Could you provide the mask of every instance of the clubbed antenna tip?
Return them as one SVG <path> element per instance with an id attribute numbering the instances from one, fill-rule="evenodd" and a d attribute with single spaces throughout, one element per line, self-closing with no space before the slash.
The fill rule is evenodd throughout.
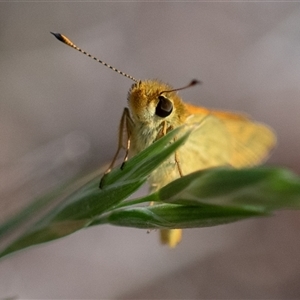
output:
<path id="1" fill-rule="evenodd" d="M 198 84 L 202 84 L 202 82 L 196 79 L 193 79 L 190 84 L 190 86 L 192 86 Z"/>
<path id="2" fill-rule="evenodd" d="M 63 39 L 60 33 L 49 32 L 53 35 L 59 40 L 63 42 Z"/>
<path id="3" fill-rule="evenodd" d="M 83 50 L 77 46 L 70 40 L 65 36 L 59 33 L 57 33 L 49 32 L 53 35 L 60 41 L 67 45 L 84 54 L 91 58 L 107 67 L 121 75 L 126 77 L 136 82 L 138 82 L 139 81 L 132 76 L 117 69 L 110 65 L 95 57 Z"/>
<path id="4" fill-rule="evenodd" d="M 197 84 L 201 84 L 202 82 L 196 79 L 193 79 L 189 84 L 183 87 L 175 89 L 169 90 L 164 91 L 160 92 L 160 96 L 161 95 L 164 93 L 173 92 L 175 91 L 179 91 L 193 86 Z"/>

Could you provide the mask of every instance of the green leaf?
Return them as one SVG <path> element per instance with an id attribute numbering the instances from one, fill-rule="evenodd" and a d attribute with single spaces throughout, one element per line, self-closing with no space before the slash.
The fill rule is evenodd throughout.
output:
<path id="1" fill-rule="evenodd" d="M 251 207 L 257 209 L 269 210 L 282 209 L 300 209 L 300 180 L 298 176 L 285 169 L 275 168 L 257 167 L 255 168 L 236 169 L 228 168 L 215 168 L 196 172 L 174 181 L 160 190 L 158 193 L 158 199 L 163 202 L 167 203 L 191 205 L 201 205 L 206 204 L 245 208 Z"/>
<path id="2" fill-rule="evenodd" d="M 105 176 L 103 188 L 99 189 L 99 178 L 93 178 L 96 176 L 88 176 L 88 179 L 83 179 L 77 184 L 60 188 L 56 191 L 37 200 L 32 204 L 10 220 L 0 226 L 0 240 L 1 244 L 0 253 L 0 257 L 21 249 L 37 244 L 59 238 L 72 233 L 82 228 L 87 226 L 97 217 L 117 205 L 140 187 L 147 179 L 148 175 L 179 147 L 184 143 L 193 129 L 185 126 L 175 129 L 140 153 L 128 161 L 123 169 L 117 168 Z M 173 139 L 183 132 L 184 127 L 185 133 L 175 140 Z"/>
<path id="3" fill-rule="evenodd" d="M 149 207 L 130 207 L 130 204 L 140 203 L 139 199 L 128 202 L 124 202 L 122 207 L 93 221 L 89 226 L 100 224 L 108 224 L 141 228 L 187 228 L 213 226 L 256 216 L 266 216 L 278 209 L 300 209 L 300 178 L 286 169 L 257 167 L 245 169 L 215 168 L 196 172 L 175 180 L 155 193 L 148 196 L 147 200 L 166 204 L 159 204 Z"/>
<path id="4" fill-rule="evenodd" d="M 191 228 L 213 226 L 232 222 L 251 217 L 268 215 L 267 213 L 261 210 L 236 208 L 208 205 L 195 206 L 187 205 L 158 204 L 152 206 L 131 208 L 125 208 L 114 211 L 96 220 L 89 225 L 92 226 L 102 224 L 108 224 L 120 226 L 140 228 L 151 229 L 157 229 L 166 228 L 170 229 L 183 228 Z"/>

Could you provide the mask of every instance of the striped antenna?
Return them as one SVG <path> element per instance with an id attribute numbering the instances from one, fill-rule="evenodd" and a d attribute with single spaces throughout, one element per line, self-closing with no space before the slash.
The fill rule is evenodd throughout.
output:
<path id="1" fill-rule="evenodd" d="M 84 54 L 91 58 L 107 67 L 116 72 L 138 83 L 139 81 L 132 76 L 129 75 L 117 69 L 106 63 L 95 57 L 78 47 L 70 40 L 65 36 L 59 33 L 57 33 L 49 32 L 52 34 L 60 41 L 67 45 Z"/>

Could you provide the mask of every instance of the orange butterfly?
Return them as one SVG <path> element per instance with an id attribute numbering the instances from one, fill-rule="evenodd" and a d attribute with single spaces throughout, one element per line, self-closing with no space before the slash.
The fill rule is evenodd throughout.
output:
<path id="1" fill-rule="evenodd" d="M 135 82 L 128 93 L 128 104 L 129 108 L 125 108 L 121 120 L 119 132 L 119 145 L 118 150 L 106 174 L 110 171 L 121 149 L 126 148 L 126 159 L 138 153 L 171 130 L 184 124 L 200 124 L 196 130 L 192 132 L 187 142 L 177 150 L 175 154 L 162 163 L 150 176 L 149 181 L 152 191 L 157 190 L 174 180 L 195 171 L 216 166 L 231 166 L 236 168 L 252 166 L 258 164 L 267 157 L 270 151 L 276 143 L 276 138 L 271 129 L 264 125 L 253 121 L 244 115 L 212 110 L 184 103 L 176 92 L 199 82 L 193 80 L 187 87 L 175 89 L 165 83 L 155 80 L 148 80 L 140 81 L 129 75 L 118 70 L 85 52 L 72 43 L 69 39 L 58 33 L 53 33 L 55 37 L 64 43 L 94 59 L 120 74 L 129 78 Z M 181 241 L 182 229 L 162 229 L 161 234 L 161 242 L 174 247 Z"/>

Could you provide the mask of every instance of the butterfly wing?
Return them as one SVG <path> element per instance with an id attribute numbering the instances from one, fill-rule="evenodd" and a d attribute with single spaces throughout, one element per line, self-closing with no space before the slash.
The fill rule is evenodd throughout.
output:
<path id="1" fill-rule="evenodd" d="M 263 124 L 255 122 L 243 115 L 209 110 L 187 105 L 190 116 L 187 120 L 187 123 L 194 123 L 199 124 L 199 128 L 193 132 L 185 145 L 179 149 L 179 160 L 182 160 L 183 170 L 185 167 L 186 174 L 200 169 L 217 166 L 227 165 L 238 168 L 256 165 L 262 162 L 268 155 L 270 151 L 276 144 L 276 138 L 272 130 Z"/>
<path id="2" fill-rule="evenodd" d="M 244 115 L 230 113 L 218 111 L 213 111 L 190 105 L 185 105 L 189 115 L 186 122 L 188 124 L 197 124 L 198 128 L 191 134 L 188 140 L 176 153 L 178 162 L 182 171 L 183 175 L 199 170 L 212 167 L 222 166 L 243 167 L 252 166 L 258 164 L 266 158 L 271 150 L 276 144 L 276 138 L 271 129 L 264 125 L 253 121 Z M 150 179 L 155 189 L 159 188 L 180 177 L 175 161 L 173 157 L 164 162 L 161 167 L 154 171 Z M 171 247 L 175 247 L 181 241 L 181 229 L 174 229 L 170 230 L 163 230 L 161 233 L 161 239 L 162 243 L 167 244 Z"/>
<path id="3" fill-rule="evenodd" d="M 194 124 L 198 127 L 189 137 L 186 143 L 176 151 L 176 157 L 184 176 L 192 172 L 212 167 L 225 166 L 229 166 L 237 168 L 257 165 L 266 158 L 276 142 L 275 134 L 266 126 L 251 120 L 245 116 L 236 114 L 214 111 L 187 105 L 187 108 L 190 114 L 185 123 L 188 124 Z M 180 177 L 179 171 L 176 165 L 174 156 L 172 156 L 151 174 L 150 180 L 153 190 L 157 190 L 174 180 Z"/>

